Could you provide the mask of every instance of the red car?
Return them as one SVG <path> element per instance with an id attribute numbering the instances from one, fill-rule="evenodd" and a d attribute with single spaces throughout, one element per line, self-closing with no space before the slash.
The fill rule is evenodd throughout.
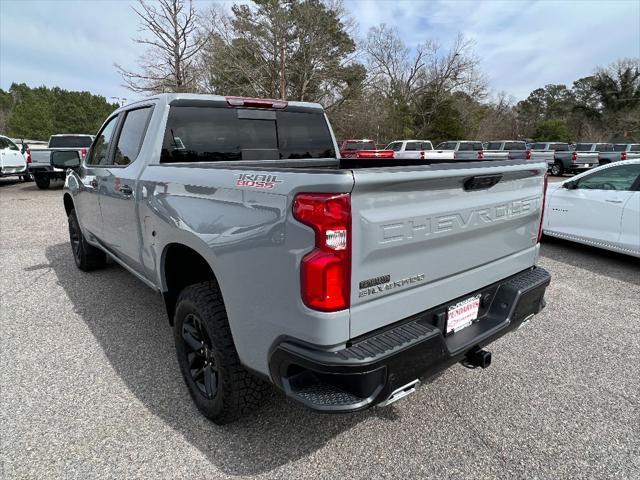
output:
<path id="1" fill-rule="evenodd" d="M 340 148 L 340 154 L 342 158 L 356 158 L 356 151 L 369 150 L 376 150 L 376 146 L 374 141 L 366 139 L 358 140 L 352 139 L 342 141 Z"/>

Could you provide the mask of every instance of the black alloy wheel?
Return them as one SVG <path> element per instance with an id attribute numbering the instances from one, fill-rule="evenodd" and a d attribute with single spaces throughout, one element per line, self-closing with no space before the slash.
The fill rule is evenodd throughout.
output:
<path id="1" fill-rule="evenodd" d="M 218 379 L 219 377 L 216 359 L 214 353 L 214 346 L 200 318 L 193 313 L 189 313 L 184 320 L 182 328 L 182 338 L 184 342 L 191 378 L 203 396 L 208 399 L 214 399 L 218 390 Z"/>

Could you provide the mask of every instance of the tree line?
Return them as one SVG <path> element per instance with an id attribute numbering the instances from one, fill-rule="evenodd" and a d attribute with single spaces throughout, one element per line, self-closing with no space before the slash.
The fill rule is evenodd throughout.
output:
<path id="1" fill-rule="evenodd" d="M 13 83 L 7 91 L 0 89 L 0 132 L 11 137 L 36 140 L 47 140 L 50 135 L 58 133 L 95 133 L 106 118 L 118 105 L 109 103 L 104 97 L 85 92 L 68 91 L 57 87 L 49 88 L 44 86 L 32 88 L 24 84 Z"/>

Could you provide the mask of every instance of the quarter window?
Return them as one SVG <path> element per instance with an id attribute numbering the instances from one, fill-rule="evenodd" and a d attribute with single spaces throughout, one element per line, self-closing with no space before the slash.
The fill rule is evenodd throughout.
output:
<path id="1" fill-rule="evenodd" d="M 405 149 L 405 151 L 415 151 L 419 150 L 417 142 L 407 142 Z"/>

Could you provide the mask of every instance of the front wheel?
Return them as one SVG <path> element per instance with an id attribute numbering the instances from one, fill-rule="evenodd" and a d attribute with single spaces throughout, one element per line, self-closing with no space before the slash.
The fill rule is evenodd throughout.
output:
<path id="1" fill-rule="evenodd" d="M 561 175 L 565 172 L 564 171 L 563 165 L 559 162 L 555 162 L 551 167 L 551 175 L 554 176 L 563 176 Z"/>
<path id="2" fill-rule="evenodd" d="M 35 174 L 35 182 L 38 188 L 41 189 L 48 189 L 50 186 L 50 179 L 48 175 L 46 174 Z"/>
<path id="3" fill-rule="evenodd" d="M 84 271 L 91 271 L 103 267 L 106 263 L 106 256 L 103 251 L 87 243 L 79 225 L 75 210 L 71 210 L 68 219 L 70 241 L 75 262 L 78 268 Z"/>
<path id="4" fill-rule="evenodd" d="M 252 375 L 241 364 L 233 340 L 223 302 L 216 282 L 211 281 L 188 286 L 181 292 L 177 301 L 174 319 L 174 338 L 178 362 L 184 379 L 193 400 L 199 410 L 209 419 L 218 424 L 229 423 L 258 407 L 269 385 Z"/>

